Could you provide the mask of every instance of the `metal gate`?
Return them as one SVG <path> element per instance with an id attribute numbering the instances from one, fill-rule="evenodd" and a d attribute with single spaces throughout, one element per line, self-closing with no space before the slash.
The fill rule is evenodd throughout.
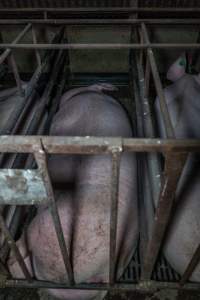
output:
<path id="1" fill-rule="evenodd" d="M 10 25 L 15 26 L 24 25 L 23 31 L 10 43 L 1 43 L 0 47 L 3 51 L 0 57 L 1 65 L 7 58 L 12 67 L 19 93 L 24 100 L 30 97 L 44 64 L 40 57 L 39 50 L 59 50 L 65 52 L 76 49 L 103 49 L 107 51 L 125 49 L 130 49 L 130 66 L 129 79 L 133 88 L 137 122 L 138 138 L 98 138 L 31 136 L 24 136 L 4 135 L 0 137 L 0 153 L 24 153 L 33 154 L 34 160 L 39 168 L 22 170 L 10 169 L 1 169 L 0 174 L 1 185 L 5 187 L 0 193 L 0 205 L 31 205 L 49 203 L 65 267 L 70 283 L 60 283 L 48 282 L 32 279 L 2 215 L 0 215 L 0 225 L 8 246 L 12 249 L 26 279 L 22 280 L 11 279 L 7 274 L 6 267 L 1 262 L 1 287 L 59 288 L 73 289 L 102 290 L 121 293 L 126 291 L 146 293 L 167 288 L 182 290 L 200 290 L 200 284 L 187 282 L 200 258 L 200 241 L 197 242 L 193 257 L 181 278 L 170 268 L 162 257 L 158 260 L 159 253 L 167 226 L 170 221 L 171 210 L 178 180 L 182 171 L 189 152 L 200 152 L 200 141 L 191 139 L 181 140 L 176 139 L 166 103 L 155 55 L 155 49 L 167 49 L 171 51 L 175 49 L 199 49 L 200 45 L 196 43 L 152 43 L 149 36 L 149 28 L 154 27 L 179 26 L 190 29 L 194 26 L 199 27 L 200 23 L 199 18 L 190 18 L 190 13 L 199 14 L 200 8 L 186 9 L 181 8 L 171 9 L 173 8 L 160 9 L 161 13 L 169 13 L 187 14 L 187 18 L 172 19 L 166 18 L 121 18 L 122 11 L 127 15 L 149 13 L 159 13 L 159 7 L 153 12 L 153 8 L 107 8 L 97 9 L 91 7 L 87 8 L 75 8 L 57 9 L 50 8 L 32 9 L 0 9 L 0 15 L 5 15 L 0 21 L 0 26 Z M 108 153 L 112 155 L 112 203 L 110 227 L 110 255 L 109 282 L 105 284 L 78 284 L 74 281 L 73 270 L 65 243 L 54 195 L 48 171 L 46 156 L 50 154 L 98 154 Z M 138 156 L 139 165 L 145 160 L 153 178 L 152 185 L 154 197 L 159 197 L 151 233 L 148 237 L 143 227 L 140 233 L 140 246 L 132 262 L 135 274 L 131 281 L 127 282 L 126 273 L 120 281 L 116 280 L 115 267 L 116 231 L 119 169 L 120 157 L 123 152 L 141 153 L 146 157 L 142 159 Z M 45 27 L 49 26 L 86 25 L 94 26 L 103 24 L 105 26 L 113 26 L 113 29 L 125 25 L 131 28 L 131 38 L 129 43 L 61 43 L 56 40 L 51 44 L 41 44 L 36 41 L 35 28 L 39 25 Z M 38 66 L 25 91 L 20 80 L 20 76 L 14 56 L 16 49 L 35 49 Z M 154 137 L 154 133 L 148 95 L 150 75 L 152 75 L 154 87 L 159 98 L 162 118 L 164 123 L 167 139 L 159 139 Z M 165 158 L 164 174 L 160 173 L 157 153 L 162 153 Z M 114 13 L 120 15 L 115 18 L 91 18 L 100 12 L 105 15 Z M 33 43 L 19 43 L 26 34 L 32 34 Z M 28 186 L 30 193 L 25 193 L 19 182 L 25 182 Z M 9 125 L 3 133 L 9 134 L 13 132 Z M 17 19 L 13 18 L 7 19 L 6 14 L 17 16 Z M 163 267 L 164 275 L 156 276 Z M 65 59 L 67 67 L 70 63 L 68 55 Z M 16 185 L 10 185 L 13 179 Z M 145 64 L 145 77 L 143 68 Z M 71 14 L 76 17 L 71 18 Z"/>

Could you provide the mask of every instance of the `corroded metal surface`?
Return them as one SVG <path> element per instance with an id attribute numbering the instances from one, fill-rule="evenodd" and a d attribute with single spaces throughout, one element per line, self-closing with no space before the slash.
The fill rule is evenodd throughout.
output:
<path id="1" fill-rule="evenodd" d="M 2 169 L 0 172 L 0 186 L 3 187 L 0 191 L 0 205 L 31 205 L 42 204 L 47 203 L 48 198 L 46 193 L 44 184 L 40 173 L 36 170 L 22 170 L 6 169 Z"/>

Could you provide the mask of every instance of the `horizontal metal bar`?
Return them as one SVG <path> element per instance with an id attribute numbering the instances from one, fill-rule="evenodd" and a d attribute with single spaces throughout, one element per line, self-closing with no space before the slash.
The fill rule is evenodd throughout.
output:
<path id="1" fill-rule="evenodd" d="M 179 180 L 181 174 L 186 161 L 187 155 L 183 154 L 184 155 L 176 154 L 169 154 L 166 156 L 164 177 L 162 185 L 160 192 L 160 196 L 156 210 L 155 215 L 153 227 L 152 234 L 148 242 L 144 260 L 142 268 L 142 274 L 141 276 L 142 280 L 150 280 L 159 251 L 166 231 L 171 213 L 173 203 L 175 195 L 177 184 Z"/>
<path id="2" fill-rule="evenodd" d="M 30 23 L 34 24 L 61 25 L 113 25 L 117 25 L 115 24 L 122 25 L 139 25 L 144 22 L 145 24 L 152 25 L 199 25 L 200 23 L 200 19 L 196 19 L 192 18 L 188 19 L 168 19 L 170 18 L 164 19 L 124 19 L 96 19 L 83 19 L 85 18 L 80 19 L 76 18 L 72 19 L 73 18 L 67 19 L 68 18 L 64 19 L 0 19 L 0 24 L 5 25 L 27 24 L 27 22 L 32 22 Z"/>
<path id="3" fill-rule="evenodd" d="M 141 282 L 137 284 L 121 284 L 123 283 L 111 285 L 102 283 L 100 284 L 87 283 L 83 284 L 75 285 L 74 284 L 73 289 L 78 290 L 96 290 L 121 291 L 136 291 L 144 293 L 145 292 L 151 292 L 163 289 L 167 289 L 167 288 L 171 289 L 188 290 L 197 290 L 197 292 L 200 288 L 200 284 L 198 283 L 189 283 L 184 286 L 180 287 L 179 283 L 163 282 L 152 281 L 149 281 L 145 282 Z M 71 289 L 73 288 L 69 285 L 57 283 L 35 280 L 30 283 L 24 280 L 7 280 L 5 283 L 5 287 L 11 287 L 34 288 L 43 288 L 66 289 Z"/>
<path id="4" fill-rule="evenodd" d="M 48 136 L 0 136 L 0 152 L 7 153 L 5 152 L 16 153 L 32 153 L 39 150 L 38 149 L 41 139 L 44 146 L 46 152 L 50 154 L 65 154 L 69 153 L 79 154 L 108 153 L 112 153 L 113 148 L 117 147 L 120 141 L 122 140 L 122 145 L 123 151 L 134 152 L 200 152 L 200 140 L 196 139 L 169 139 L 129 138 L 125 138 L 123 139 L 119 138 L 107 137 L 103 138 L 99 137 L 70 137 Z"/>
<path id="5" fill-rule="evenodd" d="M 24 36 L 30 29 L 32 25 L 29 23 L 19 34 L 13 41 L 11 44 L 17 44 Z M 11 52 L 11 49 L 8 47 L 6 47 L 10 49 L 6 49 L 4 52 L 4 53 L 1 54 L 0 59 L 0 64 L 3 63 L 4 60 L 8 57 Z"/>
<path id="6" fill-rule="evenodd" d="M 54 8 L 45 7 L 46 8 L 2 8 L 0 9 L 0 13 L 22 13 L 26 12 L 27 13 L 48 12 L 52 12 L 71 13 L 104 13 L 124 13 L 131 14 L 136 12 L 138 13 L 142 12 L 147 13 L 183 13 L 200 12 L 200 7 L 190 7 L 186 8 L 174 7 L 175 8 L 169 7 L 164 8 L 154 7 L 62 7 L 58 8 L 54 7 Z"/>
<path id="7" fill-rule="evenodd" d="M 36 170 L 24 170 L 4 169 L 0 169 L 0 186 L 3 187 L 0 191 L 0 205 L 29 205 L 44 204 L 48 202 L 48 200 L 44 184 L 40 173 Z"/>
<path id="8" fill-rule="evenodd" d="M 133 44 L 129 44 L 123 43 L 125 44 L 117 43 L 84 43 L 58 44 L 40 44 L 42 43 L 36 44 L 11 44 L 3 43 L 1 44 L 0 45 L 0 49 L 4 49 L 8 48 L 13 49 L 41 49 L 45 50 L 54 49 L 77 49 L 82 50 L 86 49 L 99 50 L 112 50 L 131 49 L 135 49 L 135 50 L 151 48 L 154 49 L 200 49 L 200 44 L 194 43 L 182 43 L 178 44 L 168 43 L 155 43 Z"/>
<path id="9" fill-rule="evenodd" d="M 180 281 L 180 285 L 184 285 L 189 279 L 196 267 L 200 261 L 200 244 L 199 244 L 191 260 L 182 277 Z"/>

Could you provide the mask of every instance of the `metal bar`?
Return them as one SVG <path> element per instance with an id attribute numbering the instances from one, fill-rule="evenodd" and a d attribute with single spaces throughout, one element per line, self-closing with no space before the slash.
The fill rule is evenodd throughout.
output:
<path id="1" fill-rule="evenodd" d="M 168 109 L 166 102 L 165 97 L 163 90 L 162 85 L 159 74 L 155 58 L 155 57 L 150 45 L 150 47 L 147 49 L 147 53 L 151 69 L 155 85 L 157 93 L 159 100 L 160 107 L 162 116 L 164 122 L 165 130 L 167 138 L 174 138 L 175 136 L 173 127 L 171 121 Z M 146 26 L 143 22 L 142 25 L 142 31 L 144 38 L 144 40 L 145 42 L 150 44 L 150 42 Z"/>
<path id="2" fill-rule="evenodd" d="M 17 13 L 24 13 L 22 12 L 28 13 L 47 12 L 51 12 L 55 13 L 59 12 L 64 13 L 71 13 L 69 14 L 76 13 L 109 13 L 127 13 L 125 14 L 140 13 L 142 12 L 147 13 L 193 13 L 200 12 L 200 8 L 198 7 L 190 7 L 186 8 L 182 7 L 173 7 L 175 8 L 169 7 L 164 8 L 154 7 L 136 7 L 130 6 L 132 7 L 69 7 L 55 8 L 57 7 L 52 8 L 48 7 L 40 8 L 8 8 L 10 9 L 2 8 L 0 9 L 0 13 L 10 13 L 8 14 Z"/>
<path id="3" fill-rule="evenodd" d="M 20 96 L 23 97 L 24 95 L 24 91 L 22 87 L 22 84 L 18 70 L 18 69 L 13 53 L 11 53 L 8 58 L 9 60 L 10 66 L 11 64 L 12 70 L 14 75 L 18 90 Z"/>
<path id="4" fill-rule="evenodd" d="M 170 44 L 164 43 L 146 43 L 142 44 L 138 43 L 139 44 L 115 43 L 82 43 L 56 44 L 28 44 L 30 43 L 24 44 L 23 43 L 17 44 L 13 44 L 4 43 L 0 44 L 0 49 L 4 49 L 8 48 L 13 49 L 25 49 L 23 50 L 30 49 L 46 50 L 55 49 L 59 50 L 64 49 L 78 49 L 82 50 L 86 49 L 99 50 L 97 49 L 103 50 L 105 49 L 110 50 L 133 49 L 138 50 L 150 48 L 153 49 L 200 49 L 200 44 L 190 43 L 184 43 L 176 44 L 168 43 Z"/>
<path id="5" fill-rule="evenodd" d="M 145 93 L 145 97 L 146 99 L 149 95 L 149 91 L 150 79 L 151 74 L 150 71 L 150 63 L 148 59 L 146 61 L 145 77 L 144 86 Z"/>
<path id="6" fill-rule="evenodd" d="M 114 149 L 112 153 L 112 162 L 111 183 L 111 201 L 110 222 L 110 256 L 109 260 L 110 264 L 109 269 L 109 281 L 110 285 L 111 285 L 115 284 L 116 258 L 116 248 L 117 230 L 117 226 L 118 206 L 118 202 L 119 182 L 120 162 L 122 147 L 120 144 L 119 147 Z"/>
<path id="7" fill-rule="evenodd" d="M 120 25 L 139 25 L 143 23 L 150 25 L 166 25 L 170 26 L 177 25 L 200 25 L 200 21 L 197 17 L 197 19 L 193 18 L 188 19 L 175 19 L 171 18 L 163 19 L 131 19 L 133 18 L 125 19 L 127 18 L 121 19 L 97 19 L 99 18 L 93 19 L 87 19 L 81 18 L 83 19 L 73 18 L 75 19 L 69 18 L 70 19 L 65 18 L 67 19 L 2 19 L 0 20 L 0 24 L 5 25 L 27 24 L 27 22 L 31 22 L 33 24 L 37 24 L 58 25 L 91 25 L 95 24 L 100 25 L 111 25 L 115 24 Z"/>
<path id="8" fill-rule="evenodd" d="M 6 225 L 5 224 L 4 220 L 1 214 L 0 215 L 0 228 L 1 228 L 3 233 L 5 236 L 6 240 L 14 254 L 19 265 L 27 281 L 28 279 L 29 283 L 31 280 L 31 276 L 23 259 L 19 250 Z"/>
<path id="9" fill-rule="evenodd" d="M 98 137 L 70 137 L 48 136 L 22 136 L 18 135 L 16 136 L 0 136 L 0 152 L 5 153 L 33 153 L 35 150 L 35 146 L 42 140 L 46 153 L 51 154 L 85 154 L 112 153 L 113 147 L 118 147 L 119 141 L 123 140 L 122 143 L 123 151 L 132 152 L 158 152 L 167 153 L 173 152 L 175 155 L 179 152 L 200 152 L 200 141 L 197 139 L 166 139 L 132 138 L 124 138 L 104 137 L 106 138 Z"/>
<path id="10" fill-rule="evenodd" d="M 180 287 L 179 283 L 164 282 L 152 281 L 142 282 L 138 284 L 123 284 L 121 283 L 113 285 L 106 284 L 102 283 L 98 284 L 93 283 L 83 284 L 74 285 L 73 288 L 74 290 L 96 290 L 121 291 L 135 291 L 143 293 L 146 292 L 157 292 L 158 290 L 167 289 L 186 290 L 190 291 L 195 290 L 199 291 L 200 287 L 200 283 L 189 283 L 184 286 Z M 24 280 L 7 280 L 5 283 L 5 287 L 9 287 L 32 288 L 40 288 L 69 289 L 73 289 L 70 285 L 63 284 L 43 281 L 38 280 L 38 281 L 34 280 L 30 283 Z"/>
<path id="11" fill-rule="evenodd" d="M 141 276 L 142 280 L 150 280 L 157 257 L 164 237 L 171 213 L 173 202 L 175 195 L 177 185 L 181 174 L 184 167 L 187 156 L 186 154 L 173 154 L 171 153 L 166 155 L 164 178 L 160 193 L 160 198 L 156 210 L 153 227 L 153 231 L 148 243 L 145 256 L 142 270 L 142 274 Z"/>
<path id="12" fill-rule="evenodd" d="M 44 150 L 42 142 L 41 143 L 39 149 L 34 154 L 35 158 L 44 181 L 49 202 L 49 209 L 53 219 L 56 232 L 63 260 L 67 274 L 67 281 L 69 281 L 70 286 L 74 286 L 74 277 L 72 268 L 68 252 L 65 241 L 61 223 L 55 199 L 50 177 L 49 175 L 47 163 L 46 154 Z"/>
<path id="13" fill-rule="evenodd" d="M 32 24 L 29 23 L 28 26 L 27 24 L 23 31 L 21 31 L 19 35 L 16 38 L 11 44 L 11 45 L 13 44 L 17 44 L 19 41 L 20 43 L 20 41 L 30 29 L 32 25 Z M 7 47 L 8 49 L 5 50 L 4 53 L 1 54 L 0 59 L 0 64 L 2 64 L 6 58 L 10 55 L 11 51 L 12 50 Z"/>
<path id="14" fill-rule="evenodd" d="M 191 260 L 182 277 L 180 281 L 180 285 L 184 285 L 189 279 L 196 267 L 200 260 L 200 244 L 199 244 Z"/>
<path id="15" fill-rule="evenodd" d="M 36 57 L 38 66 L 40 69 L 42 64 L 41 63 L 41 59 L 39 51 L 36 49 L 35 52 Z M 32 33 L 33 43 L 36 44 L 37 44 L 37 40 L 35 30 L 32 25 Z"/>

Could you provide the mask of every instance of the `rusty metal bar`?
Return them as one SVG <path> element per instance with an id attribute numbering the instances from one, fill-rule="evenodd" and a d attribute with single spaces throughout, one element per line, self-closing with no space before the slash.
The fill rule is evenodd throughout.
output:
<path id="1" fill-rule="evenodd" d="M 12 44 L 16 44 L 20 42 L 20 41 L 30 29 L 32 25 L 32 24 L 29 23 L 20 33 L 13 41 L 11 44 L 12 46 Z M 11 49 L 7 47 L 8 49 L 5 50 L 4 53 L 1 54 L 0 59 L 0 64 L 2 64 L 6 58 L 10 55 L 11 51 Z"/>
<path id="2" fill-rule="evenodd" d="M 179 152 L 200 152 L 200 141 L 196 139 L 166 139 L 144 138 L 124 138 L 104 137 L 70 137 L 48 136 L 0 136 L 0 152 L 5 153 L 33 153 L 35 150 L 35 146 L 42 140 L 44 147 L 46 153 L 51 154 L 79 154 L 83 153 L 88 154 L 112 153 L 113 147 L 118 147 L 119 141 L 123 141 L 122 142 L 123 151 L 132 152 L 158 152 L 167 153 L 173 152 L 175 155 Z"/>
<path id="3" fill-rule="evenodd" d="M 38 66 L 40 69 L 42 64 L 41 63 L 41 59 L 39 51 L 36 49 L 35 52 L 36 57 Z M 33 43 L 36 44 L 37 44 L 37 40 L 35 30 L 32 25 L 32 33 Z"/>
<path id="4" fill-rule="evenodd" d="M 145 76 L 144 86 L 145 94 L 146 99 L 149 95 L 149 88 L 151 75 L 150 70 L 150 63 L 148 59 L 146 61 Z"/>
<path id="5" fill-rule="evenodd" d="M 111 200 L 110 221 L 110 255 L 109 260 L 110 264 L 109 269 L 109 281 L 110 285 L 114 285 L 115 284 L 116 258 L 116 248 L 117 230 L 117 226 L 118 206 L 118 202 L 119 182 L 120 162 L 122 147 L 119 143 L 119 145 L 117 148 L 113 148 L 112 153 L 112 162 L 111 183 Z"/>
<path id="6" fill-rule="evenodd" d="M 4 220 L 1 214 L 0 215 L 0 228 L 1 228 L 3 233 L 5 236 L 6 240 L 14 254 L 21 269 L 26 279 L 29 283 L 31 280 L 31 276 L 23 259 L 19 250 L 6 225 L 5 224 Z"/>
<path id="7" fill-rule="evenodd" d="M 200 283 L 189 283 L 184 286 L 180 287 L 178 283 L 167 282 L 149 281 L 150 282 L 145 282 L 137 284 L 132 283 L 128 284 L 119 283 L 114 285 L 111 285 L 103 283 L 97 284 L 93 283 L 83 284 L 78 284 L 73 286 L 74 290 L 99 290 L 116 291 L 120 292 L 121 291 L 135 291 L 143 293 L 146 292 L 157 292 L 158 290 L 167 289 L 186 290 L 190 291 L 195 290 L 199 291 L 200 287 Z M 70 285 L 63 284 L 37 280 L 38 281 L 34 280 L 30 283 L 24 280 L 7 280 L 5 283 L 5 287 L 9 287 L 32 288 L 40 288 L 69 289 L 73 289 Z"/>
<path id="8" fill-rule="evenodd" d="M 183 275 L 182 276 L 181 280 L 180 281 L 180 285 L 184 285 L 189 279 L 196 267 L 200 260 L 200 244 L 199 244 L 190 262 Z"/>
<path id="9" fill-rule="evenodd" d="M 190 7 L 186 8 L 182 7 L 165 7 L 167 8 L 159 7 L 136 7 L 132 6 L 130 7 L 65 7 L 59 8 L 55 7 L 53 8 L 49 7 L 39 8 L 2 8 L 0 9 L 0 13 L 10 13 L 8 14 L 17 13 L 30 13 L 47 12 L 51 12 L 55 13 L 59 12 L 64 13 L 71 13 L 69 14 L 76 13 L 74 14 L 81 13 L 114 13 L 127 13 L 125 14 L 140 13 L 142 12 L 147 13 L 193 13 L 200 12 L 200 8 L 198 7 Z"/>
<path id="10" fill-rule="evenodd" d="M 11 64 L 12 70 L 14 75 L 18 90 L 20 96 L 23 97 L 24 95 L 24 91 L 22 87 L 22 83 L 20 77 L 18 69 L 13 53 L 11 53 L 8 58 L 9 60 L 10 66 Z"/>
<path id="11" fill-rule="evenodd" d="M 48 170 L 46 154 L 41 140 L 39 148 L 34 154 L 35 158 L 44 181 L 49 202 L 49 209 L 53 219 L 56 232 L 61 252 L 63 260 L 67 274 L 67 282 L 69 281 L 70 286 L 74 286 L 74 277 L 72 268 L 68 252 L 65 241 L 61 223 L 54 195 L 54 192 L 52 186 L 51 181 Z"/>
<path id="12" fill-rule="evenodd" d="M 164 177 L 160 193 L 160 198 L 156 210 L 153 227 L 153 231 L 148 243 L 142 269 L 142 273 L 141 278 L 143 280 L 150 280 L 157 257 L 164 237 L 171 213 L 173 202 L 175 195 L 177 185 L 181 174 L 184 167 L 187 156 L 185 153 L 179 154 L 170 153 L 166 155 Z"/>
<path id="13" fill-rule="evenodd" d="M 31 44 L 27 43 L 27 44 L 22 43 L 20 44 L 15 44 L 3 43 L 1 44 L 0 45 L 0 49 L 4 49 L 8 48 L 13 49 L 22 49 L 26 50 L 35 49 L 41 50 L 60 49 L 69 49 L 74 50 L 72 49 L 81 50 L 89 49 L 96 50 L 114 50 L 129 49 L 133 49 L 138 50 L 151 48 L 152 49 L 200 49 L 200 44 L 196 43 L 147 43 L 139 44 L 141 43 L 136 44 L 118 43 L 82 43 L 56 44 Z"/>
<path id="14" fill-rule="evenodd" d="M 146 19 L 148 18 L 142 19 L 131 19 L 133 18 L 126 19 L 128 18 L 120 19 L 97 19 L 99 18 L 93 19 L 87 19 L 81 18 L 83 19 L 73 18 L 75 19 L 69 18 L 70 19 L 65 18 L 67 19 L 0 19 L 0 24 L 5 25 L 14 25 L 19 24 L 24 25 L 28 23 L 26 22 L 32 22 L 30 23 L 34 24 L 61 25 L 94 25 L 92 24 L 101 25 L 137 25 L 137 26 L 143 23 L 150 25 L 166 25 L 170 26 L 177 25 L 198 25 L 200 24 L 200 20 L 198 18 L 176 19 L 170 18 L 164 19 Z"/>
<path id="15" fill-rule="evenodd" d="M 174 131 L 170 117 L 163 90 L 162 85 L 157 66 L 154 54 L 150 46 L 147 50 L 147 53 L 151 69 L 154 80 L 155 85 L 157 93 L 159 99 L 159 103 L 163 120 L 164 122 L 165 130 L 167 138 L 174 138 L 175 136 Z M 142 32 L 144 37 L 144 41 L 149 44 L 150 44 L 150 42 L 146 26 L 143 22 L 142 25 Z"/>

